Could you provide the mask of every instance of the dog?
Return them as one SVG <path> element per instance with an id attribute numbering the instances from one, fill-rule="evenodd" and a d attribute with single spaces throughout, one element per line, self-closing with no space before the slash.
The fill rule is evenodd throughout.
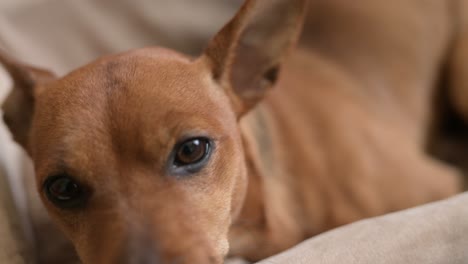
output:
<path id="1" fill-rule="evenodd" d="M 34 162 L 38 192 L 52 218 L 74 245 L 83 263 L 222 263 L 225 256 L 236 256 L 255 261 L 285 250 L 307 238 L 341 225 L 448 197 L 462 190 L 461 172 L 429 156 L 424 150 L 435 118 L 433 96 L 442 87 L 461 116 L 467 116 L 463 74 L 466 40 L 462 36 L 462 1 L 360 0 L 351 4 L 342 0 L 247 0 L 237 14 L 211 41 L 202 55 L 194 58 L 160 47 L 144 48 L 101 58 L 61 78 L 48 71 L 22 64 L 2 53 L 0 60 L 14 80 L 14 88 L 4 104 L 4 120 L 18 143 L 23 146 Z M 452 86 L 441 86 L 440 82 L 444 66 L 450 67 Z"/>

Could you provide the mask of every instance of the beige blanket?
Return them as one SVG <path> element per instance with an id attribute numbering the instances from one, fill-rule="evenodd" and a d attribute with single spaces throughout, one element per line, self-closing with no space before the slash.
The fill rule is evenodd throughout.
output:
<path id="1" fill-rule="evenodd" d="M 25 263 L 30 252 L 27 252 L 27 247 L 21 232 L 21 227 L 18 225 L 19 221 L 17 213 L 11 195 L 5 172 L 0 166 L 0 263 L 5 264 L 9 263 L 14 264 L 20 264 Z"/>
<path id="2" fill-rule="evenodd" d="M 62 74 L 101 55 L 149 45 L 163 45 L 193 54 L 201 50 L 206 40 L 228 20 L 242 1 L 238 0 L 85 0 L 0 0 L 0 46 L 18 58 L 26 62 L 50 68 Z M 278 263 L 396 263 L 468 263 L 468 193 L 449 200 L 391 215 L 361 222 L 338 229 L 310 240 L 283 254 L 260 263 L 267 264 Z M 59 254 L 67 251 L 62 239 L 50 237 L 48 219 L 37 198 L 25 182 L 31 182 L 29 162 L 11 140 L 4 127 L 0 124 L 0 200 L 0 264 L 30 263 L 27 258 L 34 258 L 42 263 L 71 263 Z M 0 76 L 0 102 L 7 91 L 7 82 Z M 32 234 L 28 233 L 28 221 L 24 221 L 25 216 L 31 219 Z M 22 195 L 22 191 L 29 194 L 29 200 Z M 6 177 L 4 167 L 8 168 L 8 177 Z M 13 196 L 10 188 L 13 184 Z"/>
<path id="3" fill-rule="evenodd" d="M 361 263 L 398 264 L 468 264 L 468 194 L 464 194 L 451 199 L 389 215 L 359 222 L 334 230 L 312 239 L 280 255 L 259 263 L 262 264 L 308 264 L 312 263 L 329 264 L 338 264 L 342 263 L 353 264 Z"/>

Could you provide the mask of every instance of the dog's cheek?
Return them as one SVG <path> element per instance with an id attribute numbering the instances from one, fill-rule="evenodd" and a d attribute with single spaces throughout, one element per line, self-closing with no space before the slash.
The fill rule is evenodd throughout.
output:
<path id="1" fill-rule="evenodd" d="M 230 135 L 230 138 L 224 142 L 223 151 L 218 156 L 217 164 L 213 171 L 218 172 L 217 178 L 221 178 L 220 184 L 224 185 L 223 189 L 225 190 L 223 195 L 224 205 L 229 208 L 229 216 L 231 223 L 239 215 L 243 205 L 246 194 L 247 186 L 247 172 L 241 140 L 235 133 L 234 135 Z"/>
<path id="2" fill-rule="evenodd" d="M 234 181 L 233 193 L 231 203 L 231 219 L 236 219 L 239 215 L 242 209 L 245 200 L 247 189 L 247 171 L 246 166 L 244 162 L 240 162 L 239 170 L 236 176 L 233 177 L 235 177 Z"/>

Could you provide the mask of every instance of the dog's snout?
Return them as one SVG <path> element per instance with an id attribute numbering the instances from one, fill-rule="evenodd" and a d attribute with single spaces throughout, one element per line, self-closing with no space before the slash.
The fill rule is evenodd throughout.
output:
<path id="1" fill-rule="evenodd" d="M 127 236 L 126 240 L 116 252 L 115 259 L 114 263 L 123 264 L 158 264 L 163 263 L 160 256 L 157 251 L 154 241 L 146 234 L 138 232 L 138 234 L 134 233 L 128 236 Z"/>

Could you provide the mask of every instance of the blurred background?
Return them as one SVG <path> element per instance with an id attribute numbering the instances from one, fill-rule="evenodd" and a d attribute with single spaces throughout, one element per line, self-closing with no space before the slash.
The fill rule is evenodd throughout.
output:
<path id="1" fill-rule="evenodd" d="M 239 0 L 199 0 L 195 1 L 185 0 L 174 1 L 168 0 L 58 0 L 0 0 L 0 45 L 9 52 L 25 62 L 39 64 L 43 67 L 48 67 L 61 74 L 88 62 L 93 59 L 104 54 L 119 52 L 133 48 L 151 45 L 160 45 L 170 47 L 187 53 L 196 55 L 207 41 L 233 14 L 243 1 Z"/>

